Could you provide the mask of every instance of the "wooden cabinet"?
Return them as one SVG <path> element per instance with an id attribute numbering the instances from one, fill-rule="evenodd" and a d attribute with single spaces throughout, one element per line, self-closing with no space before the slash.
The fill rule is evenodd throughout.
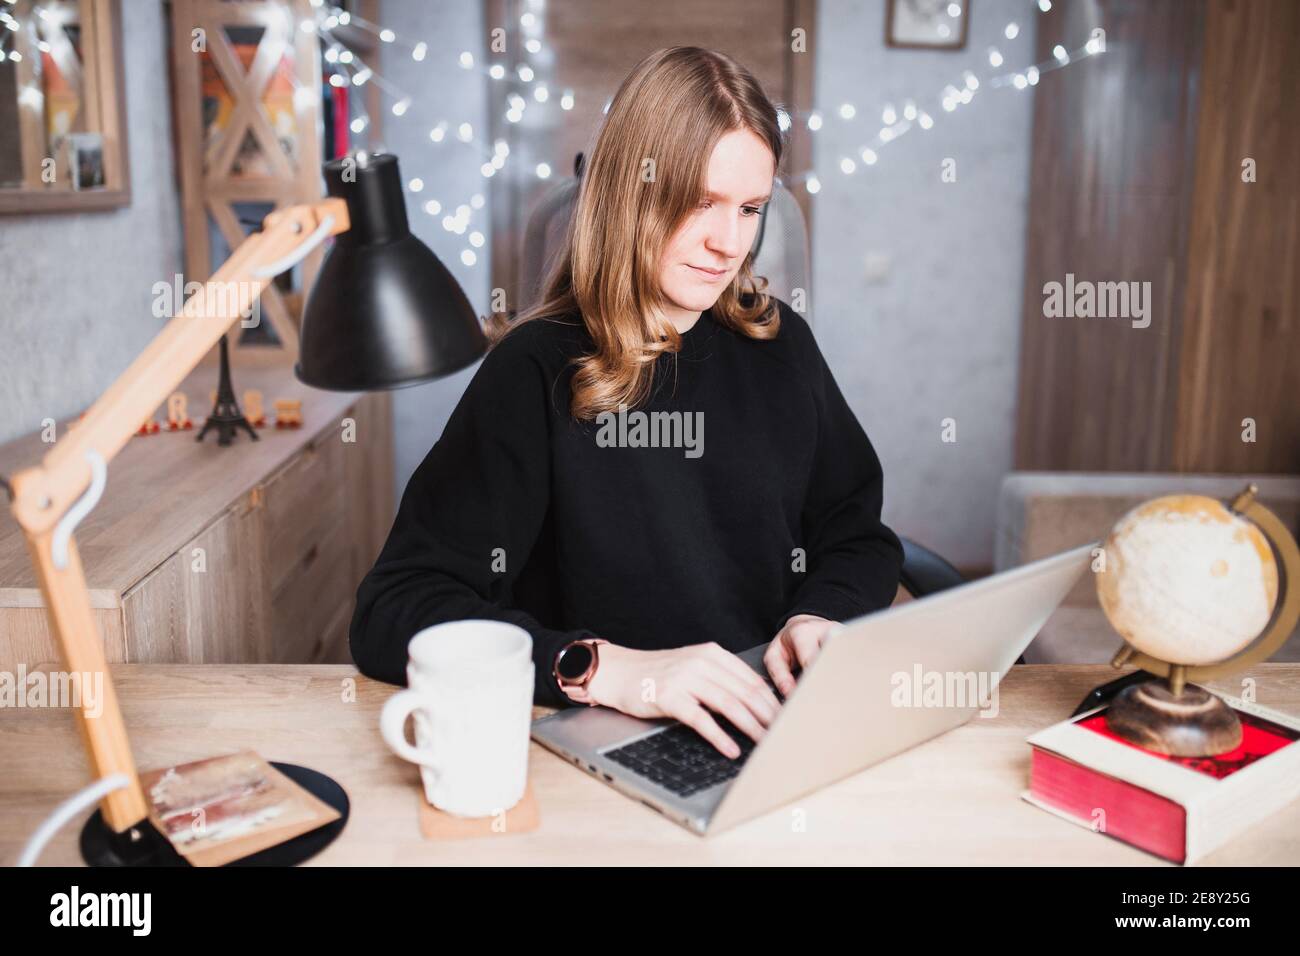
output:
<path id="1" fill-rule="evenodd" d="M 105 497 L 78 530 L 77 537 L 108 661 L 167 663 L 339 663 L 349 661 L 347 633 L 357 585 L 371 565 L 390 527 L 393 511 L 393 453 L 389 396 L 318 392 L 299 384 L 286 366 L 235 369 L 236 389 L 259 388 L 266 398 L 301 398 L 305 424 L 298 430 L 261 429 L 258 443 L 241 437 L 230 447 L 195 442 L 195 432 L 136 437 L 111 464 Z M 59 658 L 19 528 L 6 510 L 0 520 L 0 671 Z M 37 462 L 46 448 L 34 434 L 0 447 L 0 474 Z M 190 399 L 191 415 L 206 404 L 216 370 L 203 367 L 181 387 Z"/>

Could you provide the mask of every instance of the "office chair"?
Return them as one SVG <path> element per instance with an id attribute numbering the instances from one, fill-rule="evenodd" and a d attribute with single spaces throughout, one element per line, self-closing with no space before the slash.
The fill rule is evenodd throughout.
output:
<path id="1" fill-rule="evenodd" d="M 900 537 L 904 551 L 904 560 L 900 580 L 901 584 L 913 598 L 920 598 L 940 592 L 964 583 L 964 578 L 952 565 L 939 555 L 909 539 Z"/>

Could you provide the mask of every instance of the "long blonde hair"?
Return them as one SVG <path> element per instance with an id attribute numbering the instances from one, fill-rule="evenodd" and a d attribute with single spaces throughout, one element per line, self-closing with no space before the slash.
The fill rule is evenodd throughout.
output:
<path id="1" fill-rule="evenodd" d="M 624 404 L 633 409 L 649 396 L 657 357 L 681 349 L 681 337 L 671 323 L 658 318 L 667 302 L 656 277 L 665 246 L 703 198 L 708 164 L 716 142 L 732 130 L 749 130 L 769 146 L 779 167 L 783 144 L 775 107 L 749 72 L 726 55 L 696 47 L 672 47 L 654 52 L 638 64 L 620 87 L 603 122 L 581 180 L 579 194 L 561 252 L 544 281 L 540 302 L 511 322 L 499 313 L 490 318 L 488 332 L 493 344 L 524 322 L 579 314 L 595 344 L 595 351 L 575 359 L 571 404 L 572 418 L 586 420 Z M 732 283 L 721 294 L 711 313 L 719 323 L 753 339 L 773 339 L 780 325 L 774 301 L 766 293 L 766 281 L 753 276 L 748 254 Z"/>

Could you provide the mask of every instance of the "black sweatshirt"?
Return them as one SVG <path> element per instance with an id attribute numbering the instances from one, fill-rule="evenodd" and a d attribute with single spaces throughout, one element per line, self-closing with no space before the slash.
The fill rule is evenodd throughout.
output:
<path id="1" fill-rule="evenodd" d="M 580 320 L 532 320 L 513 329 L 482 361 L 439 439 L 409 481 L 383 552 L 359 587 L 349 643 L 362 673 L 391 683 L 404 683 L 408 640 L 431 624 L 470 618 L 512 621 L 532 634 L 538 704 L 568 705 L 552 674 L 554 656 L 568 641 L 595 636 L 636 649 L 663 649 L 713 641 L 736 653 L 772 639 L 790 616 L 804 612 L 841 622 L 890 605 L 898 583 L 903 553 L 897 536 L 881 522 L 882 472 L 876 453 L 835 383 L 806 321 L 782 303 L 780 333 L 770 341 L 751 340 L 718 324 L 707 311 L 683 337 L 682 350 L 658 357 L 650 400 L 638 408 L 580 423 L 570 417 L 571 358 L 591 350 L 591 340 Z"/>

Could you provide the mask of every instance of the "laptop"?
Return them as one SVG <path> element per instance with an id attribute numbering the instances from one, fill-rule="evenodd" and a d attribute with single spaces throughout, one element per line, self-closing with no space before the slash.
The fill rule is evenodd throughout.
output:
<path id="1" fill-rule="evenodd" d="M 758 745 L 718 714 L 713 716 L 741 747 L 741 757 L 728 759 L 689 727 L 671 719 L 644 720 L 604 707 L 573 707 L 533 721 L 532 737 L 543 746 L 617 790 L 700 835 L 715 834 L 781 806 L 966 723 L 980 711 L 991 712 L 997 684 L 1090 565 L 1094 543 L 1061 554 L 844 623 L 834 628 Z M 771 684 L 762 662 L 766 643 L 738 655 Z"/>

